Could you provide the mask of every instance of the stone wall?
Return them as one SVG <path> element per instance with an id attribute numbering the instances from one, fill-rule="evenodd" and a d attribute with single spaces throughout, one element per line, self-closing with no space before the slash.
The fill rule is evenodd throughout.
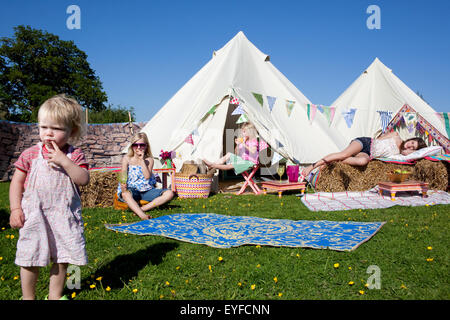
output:
<path id="1" fill-rule="evenodd" d="M 82 148 L 91 167 L 116 166 L 120 165 L 121 157 L 120 151 L 126 146 L 131 135 L 129 123 L 115 123 L 113 124 L 89 124 L 85 135 L 76 146 Z M 34 123 L 19 123 L 0 120 L 0 181 L 9 181 L 14 171 L 14 163 L 25 149 L 39 142 L 38 124 Z M 137 133 L 146 124 L 143 122 L 132 123 L 134 133 Z"/>

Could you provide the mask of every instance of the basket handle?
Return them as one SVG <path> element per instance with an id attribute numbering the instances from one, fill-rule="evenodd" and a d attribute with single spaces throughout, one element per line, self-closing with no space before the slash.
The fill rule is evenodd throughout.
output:
<path id="1" fill-rule="evenodd" d="M 189 180 L 193 177 L 194 177 L 198 178 L 196 179 L 199 180 L 198 176 L 195 174 L 191 174 L 191 176 L 190 174 L 188 178 Z"/>

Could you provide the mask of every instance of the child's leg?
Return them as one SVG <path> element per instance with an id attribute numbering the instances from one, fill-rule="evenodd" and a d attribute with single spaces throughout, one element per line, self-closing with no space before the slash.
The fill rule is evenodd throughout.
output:
<path id="1" fill-rule="evenodd" d="M 126 192 L 122 192 L 122 197 L 125 201 L 130 209 L 142 219 L 148 219 L 148 217 L 138 204 L 134 199 L 130 191 L 124 191 Z"/>
<path id="2" fill-rule="evenodd" d="M 215 167 L 215 165 L 223 165 L 227 162 L 231 155 L 232 154 L 228 152 L 226 155 L 214 162 L 211 162 L 204 159 L 202 161 L 210 168 Z"/>
<path id="3" fill-rule="evenodd" d="M 50 270 L 50 278 L 49 291 L 48 300 L 58 300 L 62 297 L 65 283 L 68 264 L 66 263 L 53 263 L 53 264 Z"/>
<path id="4" fill-rule="evenodd" d="M 150 202 L 141 207 L 142 212 L 143 211 L 147 211 L 152 209 L 165 203 L 169 201 L 173 198 L 174 194 L 171 190 L 166 190 L 168 191 L 163 192 L 163 194 Z"/>
<path id="5" fill-rule="evenodd" d="M 370 160 L 370 157 L 365 153 L 359 153 L 359 154 L 353 157 L 349 157 L 342 161 L 342 162 L 350 165 L 359 166 L 364 166 L 368 164 Z"/>
<path id="6" fill-rule="evenodd" d="M 360 142 L 356 141 L 352 141 L 343 151 L 335 153 L 330 154 L 326 156 L 322 159 L 316 162 L 316 163 L 305 168 L 302 173 L 305 177 L 314 169 L 330 162 L 337 161 L 341 161 L 358 154 L 362 151 L 362 146 Z"/>
<path id="7" fill-rule="evenodd" d="M 21 283 L 22 289 L 22 299 L 25 300 L 34 300 L 35 298 L 35 290 L 36 284 L 39 274 L 39 267 L 21 267 L 20 272 Z"/>

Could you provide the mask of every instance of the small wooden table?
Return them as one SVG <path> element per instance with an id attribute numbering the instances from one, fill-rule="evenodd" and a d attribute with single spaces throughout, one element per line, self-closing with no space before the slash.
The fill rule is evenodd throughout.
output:
<path id="1" fill-rule="evenodd" d="M 381 182 L 378 184 L 379 188 L 379 192 L 381 196 L 384 190 L 390 192 L 391 196 L 391 200 L 395 201 L 395 196 L 396 192 L 401 191 L 416 191 L 421 192 L 423 197 L 427 197 L 428 185 L 429 184 L 424 182 L 418 181 L 406 181 L 401 183 L 387 182 Z"/>
<path id="2" fill-rule="evenodd" d="M 162 173 L 162 181 L 163 189 L 166 189 L 167 187 L 167 175 L 170 174 L 171 180 L 171 189 L 174 193 L 176 190 L 174 180 L 174 175 L 176 171 L 176 169 L 174 168 L 162 168 L 158 169 L 153 169 L 154 172 L 158 173 Z"/>
<path id="3" fill-rule="evenodd" d="M 267 189 L 272 189 L 278 191 L 278 195 L 280 199 L 282 196 L 282 192 L 286 190 L 300 190 L 303 195 L 306 188 L 306 182 L 299 182 L 277 181 L 271 180 L 273 181 L 263 181 L 262 180 L 261 185 L 264 190 L 264 194 L 267 194 Z"/>

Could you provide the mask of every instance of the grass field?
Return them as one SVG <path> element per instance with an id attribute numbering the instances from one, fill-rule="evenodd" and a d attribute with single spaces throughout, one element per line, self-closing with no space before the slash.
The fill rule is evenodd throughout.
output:
<path id="1" fill-rule="evenodd" d="M 422 207 L 398 207 L 376 210 L 358 210 L 334 212 L 310 212 L 294 194 L 288 194 L 279 199 L 276 195 L 256 196 L 251 195 L 235 196 L 214 195 L 207 199 L 175 199 L 167 206 L 152 212 L 153 217 L 175 213 L 194 213 L 205 212 L 221 214 L 255 216 L 267 218 L 301 220 L 368 221 L 387 221 L 374 237 L 352 252 L 295 248 L 244 246 L 228 249 L 217 249 L 202 245 L 191 244 L 156 236 L 135 236 L 105 230 L 104 223 L 132 222 L 140 220 L 129 212 L 116 211 L 111 208 L 83 209 L 89 265 L 81 267 L 81 289 L 66 290 L 66 294 L 77 300 L 119 300 L 148 299 L 157 300 L 186 299 L 253 299 L 257 300 L 300 299 L 450 299 L 449 221 L 450 205 L 441 205 Z M 0 183 L 0 300 L 20 299 L 21 295 L 19 269 L 14 263 L 18 231 L 9 228 L 9 204 L 8 197 L 9 183 Z M 381 289 L 370 289 L 365 286 L 370 275 L 367 270 L 370 265 L 377 265 L 381 272 Z M 42 269 L 37 287 L 37 299 L 43 299 L 48 293 L 48 267 Z"/>

